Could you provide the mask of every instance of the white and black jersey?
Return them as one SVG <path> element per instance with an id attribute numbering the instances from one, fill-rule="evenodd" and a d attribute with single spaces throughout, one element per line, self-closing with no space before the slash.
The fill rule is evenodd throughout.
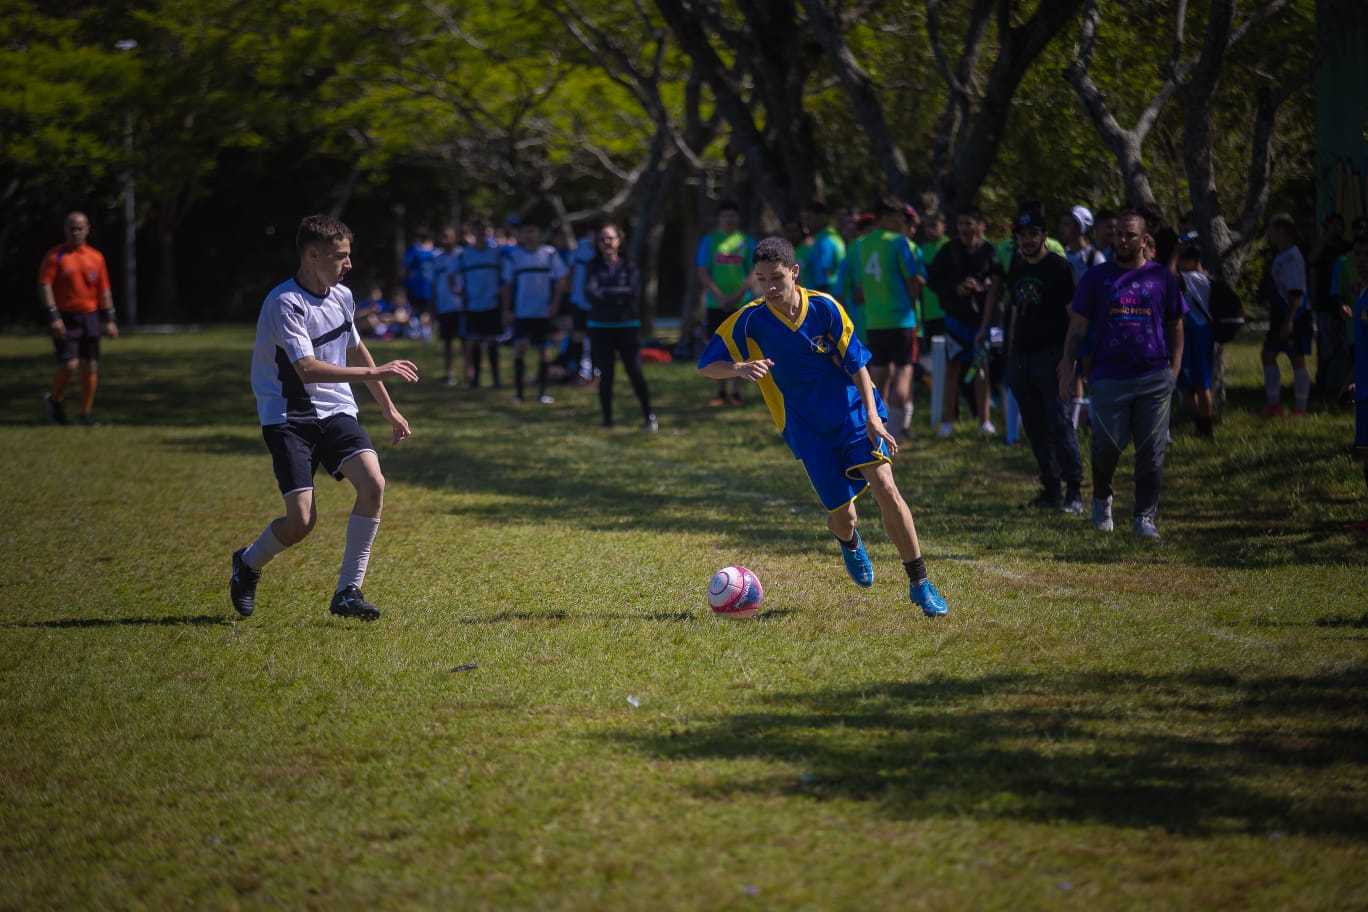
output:
<path id="1" fill-rule="evenodd" d="M 349 382 L 303 383 L 294 367 L 294 362 L 307 356 L 338 366 L 346 366 L 348 349 L 361 343 L 354 325 L 354 299 L 351 291 L 343 285 L 335 285 L 321 298 L 307 291 L 291 278 L 273 289 L 266 297 L 258 321 L 251 376 L 262 426 L 282 424 L 291 421 L 323 419 L 337 414 L 357 415 L 357 406 Z"/>

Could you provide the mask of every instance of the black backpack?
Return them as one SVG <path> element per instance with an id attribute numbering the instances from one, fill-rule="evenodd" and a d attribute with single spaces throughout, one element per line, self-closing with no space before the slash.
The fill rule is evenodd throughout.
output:
<path id="1" fill-rule="evenodd" d="M 1224 344 L 1231 342 L 1245 325 L 1245 315 L 1242 300 L 1234 288 L 1224 281 L 1213 278 L 1210 283 L 1210 309 L 1212 336 L 1217 343 Z"/>

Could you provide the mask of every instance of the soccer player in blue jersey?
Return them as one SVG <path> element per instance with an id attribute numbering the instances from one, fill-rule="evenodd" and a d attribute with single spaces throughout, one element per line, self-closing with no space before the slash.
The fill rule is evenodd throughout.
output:
<path id="1" fill-rule="evenodd" d="M 230 601 L 242 616 L 253 614 L 257 586 L 263 567 L 282 551 L 304 539 L 315 527 L 314 474 L 320 465 L 339 481 L 345 478 L 356 489 L 356 500 L 349 518 L 338 586 L 329 608 L 333 615 L 370 620 L 378 618 L 381 611 L 364 599 L 361 589 L 380 519 L 385 483 L 374 446 L 357 419 L 357 406 L 349 384 L 364 381 L 391 427 L 394 445 L 410 436 L 409 424 L 391 402 L 384 380 L 417 381 L 417 366 L 404 359 L 377 366 L 354 326 L 355 305 L 351 291 L 339 283 L 350 268 L 351 231 L 341 221 L 320 214 L 303 219 L 295 236 L 300 262 L 296 275 L 268 293 L 259 317 L 251 374 L 262 432 L 285 505 L 285 515 L 273 520 L 252 544 L 233 553 Z"/>
<path id="2" fill-rule="evenodd" d="M 836 299 L 798 286 L 799 268 L 792 245 L 782 237 L 769 237 L 759 243 L 754 252 L 754 279 L 763 296 L 742 307 L 719 327 L 697 362 L 701 375 L 720 382 L 737 377 L 757 384 L 783 438 L 803 465 L 828 515 L 827 526 L 840 543 L 847 571 L 856 584 L 864 588 L 873 584 L 873 568 L 858 530 L 855 499 L 871 487 L 882 514 L 885 530 L 900 554 L 910 581 L 910 598 L 930 618 L 946 614 L 946 604 L 927 574 L 912 515 L 895 482 L 890 462 L 899 444 L 883 423 L 888 415 L 865 366 L 871 355 L 855 336 L 851 320 Z"/>

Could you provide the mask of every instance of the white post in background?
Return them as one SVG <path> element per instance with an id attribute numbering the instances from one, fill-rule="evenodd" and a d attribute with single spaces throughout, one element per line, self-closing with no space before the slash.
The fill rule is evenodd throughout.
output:
<path id="1" fill-rule="evenodd" d="M 1006 445 L 1013 445 L 1019 440 L 1021 429 L 1021 419 L 1019 405 L 1011 391 L 1004 383 L 1005 404 L 1004 402 Z"/>
<path id="2" fill-rule="evenodd" d="M 124 127 L 124 150 L 126 161 L 123 180 L 125 231 L 124 248 L 125 270 L 125 290 L 122 305 L 129 328 L 136 329 L 138 325 L 136 242 L 136 209 L 134 172 L 133 119 L 131 111 L 126 113 Z M 115 47 L 120 51 L 126 53 L 137 47 L 137 41 L 133 39 L 124 39 L 116 42 Z"/>
<path id="3" fill-rule="evenodd" d="M 930 426 L 934 429 L 938 429 L 942 420 L 942 400 L 947 368 L 947 341 L 945 335 L 936 335 L 931 338 L 932 370 L 932 385 L 930 397 Z"/>

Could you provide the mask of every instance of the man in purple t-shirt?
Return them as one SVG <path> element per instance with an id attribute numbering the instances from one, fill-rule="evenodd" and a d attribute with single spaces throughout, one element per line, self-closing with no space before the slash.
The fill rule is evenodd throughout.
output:
<path id="1" fill-rule="evenodd" d="M 1144 217 L 1131 210 L 1118 215 L 1114 238 L 1115 260 L 1092 268 L 1082 277 L 1075 292 L 1064 354 L 1056 370 L 1062 400 L 1072 399 L 1076 360 L 1084 338 L 1092 332 L 1091 406 L 1093 495 L 1092 526 L 1102 532 L 1112 531 L 1112 481 L 1122 452 L 1133 437 L 1135 442 L 1135 495 L 1133 530 L 1140 537 L 1159 538 L 1155 523 L 1173 387 L 1182 362 L 1183 317 L 1187 309 L 1175 275 L 1160 263 L 1146 261 L 1143 251 L 1148 237 Z"/>

